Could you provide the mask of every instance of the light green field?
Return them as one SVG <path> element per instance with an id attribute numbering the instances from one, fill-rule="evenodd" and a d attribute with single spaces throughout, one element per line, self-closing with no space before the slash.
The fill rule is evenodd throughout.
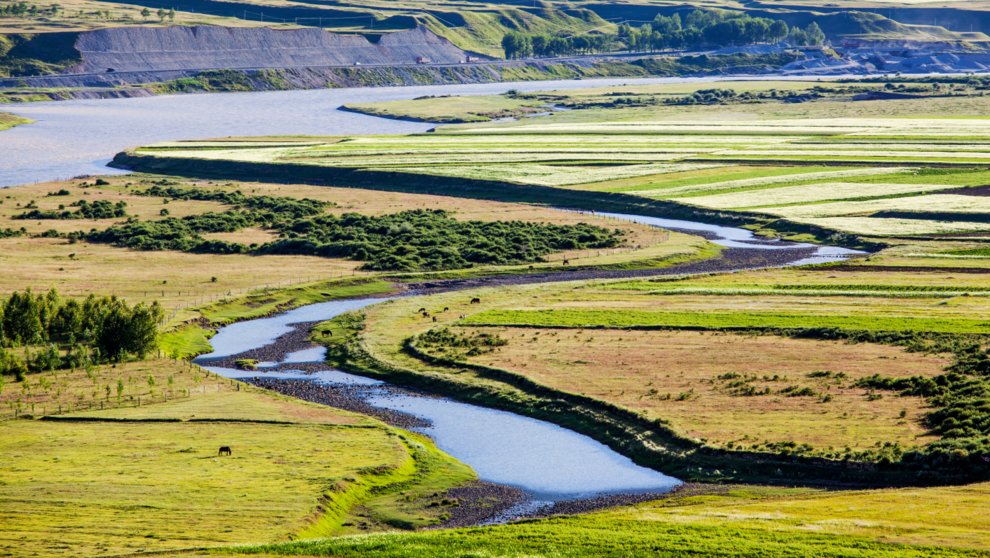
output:
<path id="1" fill-rule="evenodd" d="M 470 122 L 481 122 L 499 118 L 516 117 L 546 110 L 540 101 L 515 99 L 502 96 L 441 96 L 415 99 L 364 104 L 354 104 L 346 105 L 347 109 L 375 116 L 441 123 Z"/>
<path id="2" fill-rule="evenodd" d="M 572 118 L 570 113 L 518 123 L 461 125 L 441 128 L 438 133 L 398 137 L 348 137 L 296 145 L 179 142 L 141 148 L 134 152 L 164 165 L 205 164 L 210 160 L 334 169 L 408 173 L 634 195 L 709 209 L 741 211 L 770 220 L 776 218 L 863 236 L 898 237 L 990 232 L 990 204 L 981 189 L 968 189 L 985 185 L 990 157 L 990 121 L 980 118 L 907 117 L 907 112 L 877 117 L 795 118 L 778 116 L 780 104 L 712 106 L 726 117 L 718 120 L 670 114 L 661 109 L 647 116 L 642 109 L 614 109 Z M 856 102 L 828 102 L 837 107 L 858 106 Z M 958 110 L 963 110 L 972 99 L 960 97 Z M 427 109 L 440 106 L 431 98 Z"/>
<path id="3" fill-rule="evenodd" d="M 375 535 L 252 547 L 236 551 L 269 555 L 402 558 L 417 556 L 579 557 L 670 556 L 740 557 L 755 556 L 893 557 L 986 556 L 988 550 L 981 502 L 987 501 L 989 486 L 985 483 L 967 487 L 866 491 L 824 492 L 801 489 L 772 489 L 732 486 L 722 490 L 693 489 L 667 500 L 597 513 L 493 527 L 399 535 Z"/>
<path id="4" fill-rule="evenodd" d="M 58 420 L 10 420 L 0 424 L 0 443 L 4 456 L 0 489 L 0 552 L 18 556 L 104 556 L 267 540 L 271 541 L 433 522 L 444 508 L 426 507 L 434 493 L 474 478 L 470 470 L 436 450 L 426 439 L 393 429 L 364 416 L 297 401 L 208 375 L 189 395 L 154 404 L 64 415 Z M 218 446 L 231 446 L 233 456 L 217 458 Z M 77 377 L 70 387 L 88 382 Z"/>

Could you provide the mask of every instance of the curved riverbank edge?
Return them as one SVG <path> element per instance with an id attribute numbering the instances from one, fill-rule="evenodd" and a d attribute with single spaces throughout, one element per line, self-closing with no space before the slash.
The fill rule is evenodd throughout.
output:
<path id="1" fill-rule="evenodd" d="M 715 448 L 680 436 L 662 420 L 648 418 L 626 408 L 585 396 L 548 387 L 520 374 L 502 369 L 465 363 L 431 355 L 419 349 L 410 338 L 402 347 L 404 353 L 429 365 L 449 370 L 449 374 L 431 373 L 403 367 L 381 359 L 370 352 L 361 339 L 361 330 L 352 328 L 347 338 L 328 348 L 328 360 L 343 371 L 378 379 L 397 385 L 430 392 L 473 404 L 504 410 L 550 422 L 588 436 L 631 458 L 634 462 L 690 482 L 759 484 L 837 488 L 869 488 L 957 484 L 979 480 L 963 472 L 954 477 L 902 463 L 870 463 Z M 484 385 L 460 380 L 461 375 L 485 379 Z M 342 315 L 351 324 L 356 322 L 352 313 Z M 334 330 L 348 331 L 348 326 L 342 325 Z"/>
<path id="2" fill-rule="evenodd" d="M 0 131 L 6 130 L 21 125 L 29 124 L 35 121 L 5 112 L 0 112 Z"/>
<path id="3" fill-rule="evenodd" d="M 396 192 L 425 194 L 515 203 L 524 203 L 576 210 L 631 214 L 772 231 L 782 236 L 807 235 L 819 242 L 857 250 L 876 251 L 886 246 L 855 235 L 819 226 L 791 221 L 753 212 L 718 211 L 665 200 L 655 200 L 623 193 L 599 192 L 495 181 L 351 168 L 329 167 L 291 163 L 274 163 L 218 160 L 187 157 L 161 157 L 130 150 L 116 154 L 109 167 L 158 174 L 169 174 L 188 178 L 263 181 L 276 183 L 321 185 Z"/>

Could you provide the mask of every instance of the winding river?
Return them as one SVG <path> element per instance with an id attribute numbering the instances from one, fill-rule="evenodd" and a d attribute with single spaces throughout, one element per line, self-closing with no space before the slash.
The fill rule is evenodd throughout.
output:
<path id="1" fill-rule="evenodd" d="M 236 323 L 221 329 L 211 340 L 213 352 L 196 360 L 215 373 L 232 378 L 249 379 L 258 377 L 309 381 L 335 388 L 360 386 L 365 402 L 374 407 L 402 412 L 422 420 L 426 426 L 414 428 L 432 437 L 439 447 L 475 470 L 480 480 L 521 489 L 528 498 L 499 517 L 509 519 L 534 513 L 560 502 L 608 495 L 653 494 L 667 492 L 682 483 L 676 479 L 641 466 L 593 439 L 548 422 L 447 399 L 401 390 L 390 390 L 384 382 L 347 373 L 322 365 L 326 350 L 304 341 L 293 347 L 284 348 L 277 361 L 260 363 L 258 372 L 211 366 L 212 362 L 272 346 L 283 336 L 310 324 L 379 302 L 384 299 L 358 299 L 326 302 L 306 306 L 272 317 Z M 848 257 L 858 252 L 841 248 L 764 240 L 743 229 L 687 221 L 621 214 L 606 214 L 612 217 L 701 234 L 731 250 L 767 250 L 783 256 L 782 265 L 799 265 Z M 293 367 L 305 363 L 305 370 Z"/>
<path id="2" fill-rule="evenodd" d="M 434 125 L 377 118 L 338 110 L 341 104 L 413 98 L 424 95 L 500 93 L 512 88 L 524 91 L 573 88 L 612 84 L 713 81 L 694 78 L 625 79 L 572 81 L 192 95 L 122 99 L 69 101 L 8 106 L 3 109 L 37 121 L 0 133 L 0 187 L 111 172 L 104 166 L 115 153 L 132 146 L 164 141 L 242 135 L 314 134 L 388 134 L 424 132 Z M 306 306 L 272 317 L 225 326 L 211 341 L 214 351 L 197 361 L 224 376 L 242 378 L 261 376 L 313 381 L 332 386 L 361 386 L 367 404 L 413 416 L 423 422 L 416 428 L 432 437 L 440 448 L 474 468 L 481 480 L 519 488 L 529 496 L 518 516 L 553 503 L 602 495 L 667 492 L 680 484 L 679 480 L 640 466 L 593 439 L 555 425 L 511 413 L 401 390 L 390 390 L 383 382 L 342 372 L 323 365 L 324 350 L 304 342 L 281 356 L 277 362 L 266 363 L 267 372 L 247 372 L 210 365 L 222 358 L 270 346 L 302 324 L 318 322 L 383 300 L 375 299 L 334 301 Z M 756 239 L 749 231 L 700 223 L 627 215 L 609 214 L 617 218 L 700 234 L 732 250 L 775 250 L 780 265 L 797 265 L 850 256 L 853 252 L 839 248 L 791 244 Z"/>

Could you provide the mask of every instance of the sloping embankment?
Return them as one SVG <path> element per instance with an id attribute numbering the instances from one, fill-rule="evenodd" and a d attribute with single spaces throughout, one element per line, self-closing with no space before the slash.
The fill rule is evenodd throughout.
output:
<path id="1" fill-rule="evenodd" d="M 415 64 L 418 58 L 428 59 L 434 63 L 459 63 L 466 59 L 467 53 L 423 27 L 381 35 L 374 40 L 364 36 L 330 33 L 314 28 L 283 30 L 264 28 L 232 28 L 209 26 L 184 27 L 174 26 L 163 28 L 139 27 L 104 29 L 80 34 L 75 46 L 83 61 L 69 69 L 68 73 L 100 73 L 112 68 L 116 72 L 142 72 L 146 71 L 260 68 L 284 68 L 318 66 L 378 65 Z"/>

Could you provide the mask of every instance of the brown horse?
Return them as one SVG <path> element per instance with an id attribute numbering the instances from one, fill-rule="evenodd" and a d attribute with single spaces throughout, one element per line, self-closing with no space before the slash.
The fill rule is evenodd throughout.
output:
<path id="1" fill-rule="evenodd" d="M 232 455 L 232 451 L 230 447 L 228 446 L 221 446 L 219 449 L 218 456 L 222 456 L 225 455 L 230 456 Z"/>

